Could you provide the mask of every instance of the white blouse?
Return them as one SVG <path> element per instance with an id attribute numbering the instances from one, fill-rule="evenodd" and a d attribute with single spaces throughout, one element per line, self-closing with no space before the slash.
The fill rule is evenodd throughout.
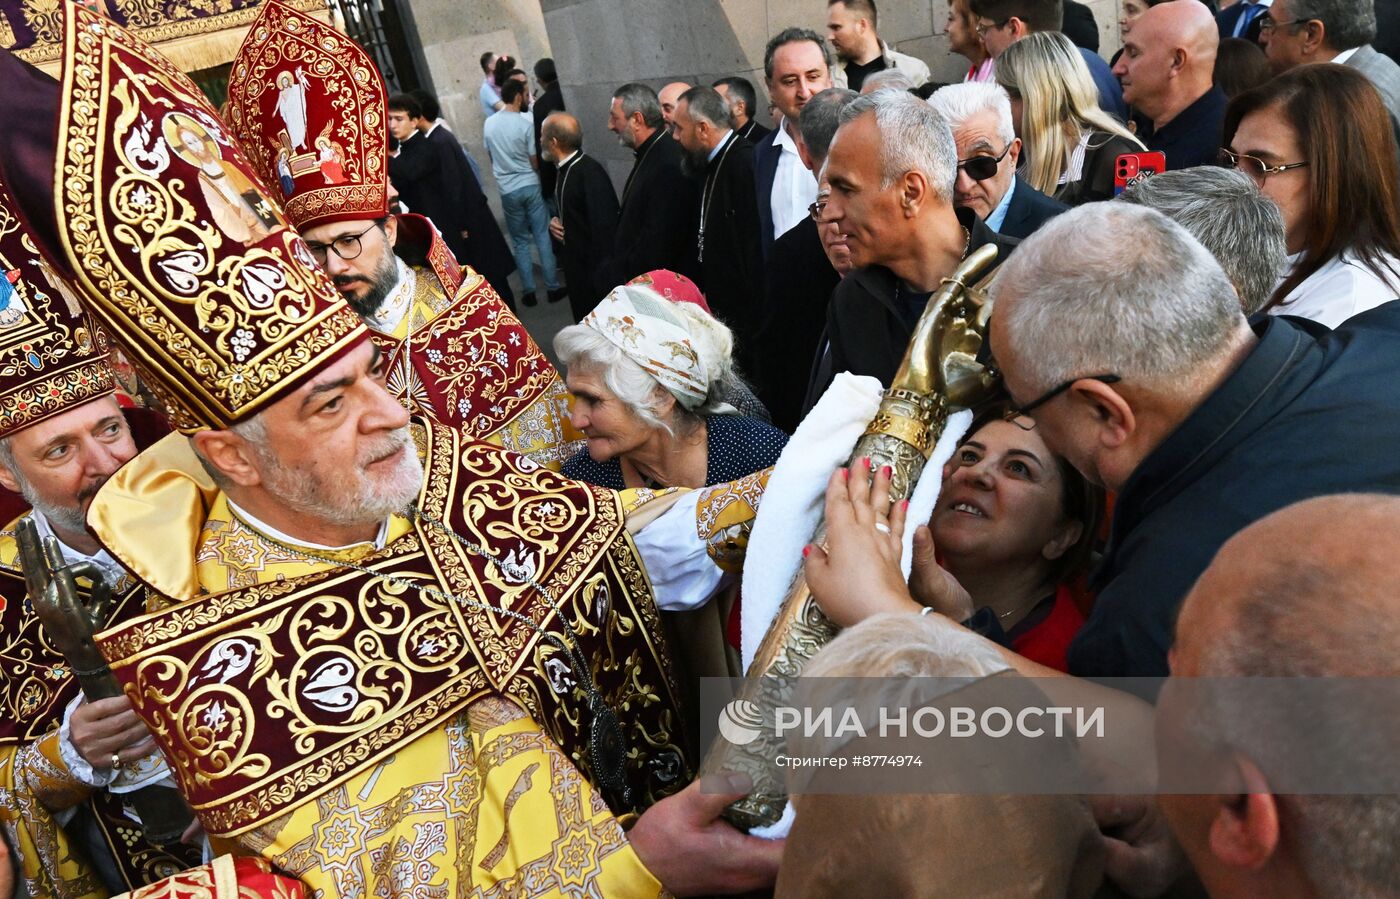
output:
<path id="1" fill-rule="evenodd" d="M 1353 316 L 1400 297 L 1400 259 L 1386 255 L 1381 258 L 1394 270 L 1390 277 L 1381 280 L 1369 267 L 1347 251 L 1343 251 L 1294 288 L 1283 301 L 1268 310 L 1272 314 L 1304 317 L 1334 328 Z M 1288 256 L 1284 277 L 1291 273 L 1301 257 L 1301 253 Z"/>

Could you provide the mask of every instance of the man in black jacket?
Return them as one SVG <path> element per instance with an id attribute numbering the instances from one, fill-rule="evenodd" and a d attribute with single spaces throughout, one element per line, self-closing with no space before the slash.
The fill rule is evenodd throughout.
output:
<path id="1" fill-rule="evenodd" d="M 626 147 L 632 148 L 637 159 L 620 196 L 620 213 L 612 252 L 598 263 L 596 278 L 611 288 L 653 269 L 670 269 L 689 275 L 688 249 L 694 235 L 692 224 L 697 196 L 695 186 L 681 171 L 679 146 L 665 133 L 659 100 L 654 89 L 638 82 L 621 86 L 612 97 L 608 127 Z"/>
<path id="2" fill-rule="evenodd" d="M 1384 304 L 1330 332 L 1310 322 L 1266 315 L 1252 327 L 1246 322 L 1231 283 L 1215 261 L 1187 232 L 1151 209 L 1115 203 L 1088 205 L 1059 218 L 1025 245 L 996 283 L 992 346 L 1012 398 L 1030 409 L 1048 446 L 1118 496 L 1107 550 L 1093 581 L 1098 595 L 1093 613 L 1069 649 L 1070 672 L 1084 676 L 1165 676 L 1177 611 L 1188 590 L 1224 542 L 1247 525 L 1298 500 L 1326 494 L 1366 491 L 1400 493 L 1400 396 L 1393 373 L 1400 360 L 1400 303 Z M 1113 234 L 1111 242 L 1078 240 L 1083 234 Z"/>
<path id="3" fill-rule="evenodd" d="M 1020 160 L 1021 142 L 1015 135 L 1009 99 L 1005 91 L 995 84 L 969 82 L 940 88 L 928 100 L 945 118 L 952 130 L 958 155 L 957 178 L 955 184 L 955 205 L 971 209 L 989 228 L 1005 236 L 1024 239 L 1050 218 L 1067 210 L 1068 206 L 1045 195 L 1017 177 L 1016 172 Z"/>
<path id="4" fill-rule="evenodd" d="M 485 278 L 510 307 L 514 302 L 508 278 L 515 269 L 514 259 L 480 185 L 454 135 L 444 126 L 424 117 L 422 109 L 414 98 L 406 95 L 397 95 L 389 99 L 388 109 L 406 114 L 414 128 L 401 141 L 397 154 L 389 158 L 389 176 L 402 201 L 410 211 L 426 216 L 439 229 L 444 241 L 459 263 L 470 266 Z"/>
<path id="5" fill-rule="evenodd" d="M 553 58 L 544 57 L 536 62 L 533 69 L 536 80 L 541 89 L 531 108 L 534 125 L 536 146 L 542 148 L 542 128 L 544 120 L 552 114 L 566 109 Z M 538 172 L 542 192 L 547 204 L 552 204 L 555 193 L 556 165 L 541 156 Z M 551 210 L 557 215 L 557 206 Z"/>
<path id="6" fill-rule="evenodd" d="M 758 113 L 756 93 L 753 85 L 748 79 L 738 76 L 728 76 L 715 81 L 711 86 L 725 98 L 731 113 L 731 125 L 740 136 L 755 146 L 769 134 L 772 130 L 759 123 L 756 117 Z"/>
<path id="7" fill-rule="evenodd" d="M 541 155 L 558 166 L 554 201 L 559 213 L 550 222 L 551 234 L 564 246 L 561 258 L 569 289 L 570 305 L 575 322 L 581 320 L 615 285 L 599 282 L 596 270 L 597 261 L 613 247 L 618 219 L 618 203 L 611 180 L 600 163 L 582 152 L 582 130 L 576 118 L 566 112 L 556 112 L 543 121 Z"/>
<path id="8" fill-rule="evenodd" d="M 826 160 L 825 181 L 831 186 L 822 217 L 844 233 L 855 270 L 837 286 L 828 309 L 826 336 L 813 368 L 805 405 L 809 410 L 841 371 L 875 377 L 888 387 L 906 351 L 908 341 L 929 297 L 971 251 L 991 242 L 1001 250 L 996 261 L 1002 261 L 1016 242 L 989 231 L 969 210 L 953 210 L 953 190 L 957 161 L 951 131 L 939 112 L 910 93 L 884 91 L 856 98 L 841 112 L 841 123 Z M 914 168 L 903 170 L 887 166 L 887 160 L 917 160 Z"/>
<path id="9" fill-rule="evenodd" d="M 686 91 L 679 99 L 673 117 L 673 130 L 683 152 L 682 163 L 690 176 L 701 178 L 702 188 L 694 235 L 696 281 L 716 316 L 732 327 L 736 338 L 735 356 L 742 368 L 751 368 L 758 348 L 754 340 L 763 305 L 764 276 L 754 174 L 753 147 L 729 127 L 729 111 L 724 99 L 712 88 L 701 86 Z"/>
<path id="10" fill-rule="evenodd" d="M 762 349 L 757 370 L 750 373 L 775 425 L 790 433 L 800 424 L 814 356 L 826 326 L 827 309 L 832 292 L 850 268 L 842 245 L 835 260 L 828 255 L 822 232 L 835 232 L 835 225 L 818 225 L 810 215 L 777 239 L 767 257 L 766 307 L 755 343 Z M 834 87 L 821 92 L 807 102 L 799 115 L 799 154 L 811 172 L 820 172 L 837 127 L 841 110 L 857 97 L 854 91 Z M 824 200 L 825 189 L 819 185 L 818 208 Z"/>

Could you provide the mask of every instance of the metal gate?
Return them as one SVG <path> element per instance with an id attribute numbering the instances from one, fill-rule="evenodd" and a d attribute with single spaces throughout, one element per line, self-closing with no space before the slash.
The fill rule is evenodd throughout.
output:
<path id="1" fill-rule="evenodd" d="M 432 87 L 422 55 L 421 46 L 407 3 L 402 0 L 329 0 L 330 6 L 340 19 L 346 33 L 372 56 L 391 94 L 418 89 L 431 91 Z"/>

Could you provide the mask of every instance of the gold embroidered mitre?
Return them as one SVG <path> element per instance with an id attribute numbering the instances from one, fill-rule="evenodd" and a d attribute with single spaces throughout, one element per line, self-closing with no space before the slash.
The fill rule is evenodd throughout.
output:
<path id="1" fill-rule="evenodd" d="M 41 252 L 4 185 L 0 181 L 0 438 L 111 392 L 116 389 L 103 338 L 93 330 L 73 285 Z"/>
<path id="2" fill-rule="evenodd" d="M 266 184 L 276 186 L 284 200 L 288 219 L 298 230 L 338 221 L 377 219 L 388 215 L 386 91 L 380 74 L 368 54 L 342 32 L 276 0 L 265 0 L 233 63 L 228 88 L 228 124 Z"/>
<path id="3" fill-rule="evenodd" d="M 199 88 L 158 53 L 115 24 L 79 5 L 65 2 L 62 95 L 54 185 L 58 238 L 99 323 L 117 340 L 174 422 L 185 430 L 228 426 L 261 411 L 367 335 L 359 319 L 335 291 Z"/>

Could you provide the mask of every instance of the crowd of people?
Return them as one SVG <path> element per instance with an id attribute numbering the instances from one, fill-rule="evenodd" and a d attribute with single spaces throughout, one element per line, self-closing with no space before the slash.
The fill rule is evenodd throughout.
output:
<path id="1" fill-rule="evenodd" d="M 63 6 L 62 82 L 0 51 L 0 340 L 0 484 L 9 492 L 0 557 L 7 719 L 0 731 L 0 896 L 214 895 L 223 896 L 685 895 L 1388 896 L 1400 895 L 1400 794 L 1311 795 L 1281 786 L 1267 727 L 1159 737 L 1174 764 L 1219 769 L 1235 788 L 1216 795 L 794 795 L 788 831 L 750 835 L 722 816 L 754 783 L 735 771 L 699 771 L 695 700 L 701 677 L 744 675 L 759 568 L 799 566 L 822 613 L 843 632 L 809 662 L 822 677 L 1020 677 L 1060 685 L 1112 678 L 1159 679 L 1122 703 L 1148 720 L 1163 678 L 1395 678 L 1400 507 L 1400 385 L 1400 72 L 1368 0 L 1122 0 L 1122 50 L 1105 60 L 1091 12 L 1076 0 L 950 0 L 946 34 L 969 67 L 961 83 L 933 84 L 929 64 L 882 39 L 875 0 L 826 0 L 827 33 L 784 27 L 765 44 L 762 95 L 749 79 L 618 85 L 607 108 L 568 112 L 555 61 L 481 55 L 482 141 L 507 228 L 492 215 L 480 167 L 426 92 L 388 94 L 364 52 L 329 25 L 267 0 L 233 67 L 227 105 L 215 111 L 153 50 L 82 6 Z M 974 345 L 946 343 L 989 374 L 969 416 L 923 451 L 936 498 L 920 511 L 892 493 L 902 474 L 852 455 L 880 392 L 902 386 L 912 340 L 966 261 L 992 255 L 975 288 L 991 310 Z M 1331 766 L 1392 770 L 1396 729 L 1341 704 L 1314 710 Z M 799 479 L 821 480 L 822 538 L 781 561 L 761 535 L 800 527 L 780 516 Z M 601 122 L 635 157 L 621 190 L 584 144 L 579 115 Z M 569 300 L 573 323 L 552 337 L 556 368 L 515 313 L 541 301 Z M 75 641 L 47 608 L 64 589 L 101 597 L 87 633 Z M 99 649 L 106 665 L 84 670 L 73 646 Z"/>

